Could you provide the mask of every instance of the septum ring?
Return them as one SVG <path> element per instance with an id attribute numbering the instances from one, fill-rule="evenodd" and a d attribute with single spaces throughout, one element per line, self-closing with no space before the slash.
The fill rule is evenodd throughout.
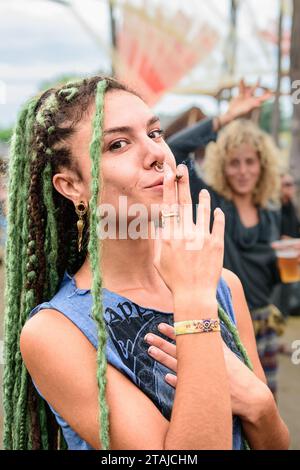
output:
<path id="1" fill-rule="evenodd" d="M 155 162 L 154 167 L 156 171 L 161 173 L 164 172 L 164 165 L 163 163 Z"/>

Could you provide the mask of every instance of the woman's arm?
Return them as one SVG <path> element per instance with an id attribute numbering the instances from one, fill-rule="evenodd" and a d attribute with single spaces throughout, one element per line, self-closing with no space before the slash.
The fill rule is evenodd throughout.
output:
<path id="1" fill-rule="evenodd" d="M 171 421 L 167 421 L 150 399 L 123 374 L 108 364 L 106 397 L 110 412 L 110 449 L 114 450 L 225 449 L 231 449 L 231 414 L 230 405 L 224 392 L 227 388 L 224 361 L 221 351 L 219 335 L 215 333 L 198 339 L 192 334 L 182 340 L 179 349 L 179 363 L 178 384 Z M 96 375 L 97 371 L 96 351 L 76 326 L 56 310 L 44 309 L 27 322 L 22 332 L 20 340 L 21 353 L 26 366 L 37 387 L 44 397 L 80 437 L 87 442 L 95 449 L 101 449 L 98 418 L 99 412 L 98 391 Z M 192 305 L 177 303 L 177 312 L 187 317 L 192 317 L 195 307 L 202 316 L 216 313 L 209 310 L 214 309 L 213 302 L 205 306 L 195 299 Z M 200 367 L 196 354 L 201 354 L 205 359 Z M 207 377 L 204 388 L 202 385 L 203 377 Z M 216 369 L 216 373 L 212 377 L 211 368 Z M 222 387 L 221 400 L 218 398 Z M 198 385 L 194 383 L 196 376 Z M 214 350 L 214 354 L 207 352 Z"/>
<path id="2" fill-rule="evenodd" d="M 207 145 L 210 141 L 214 141 L 217 137 L 217 133 L 214 129 L 215 123 L 213 119 L 205 119 L 198 122 L 192 126 L 188 127 L 177 133 L 171 136 L 167 141 L 167 143 L 169 146 L 176 159 L 177 165 L 180 164 L 189 158 L 189 153 L 193 152 L 198 149 Z"/>
<path id="3" fill-rule="evenodd" d="M 26 323 L 21 333 L 20 346 L 23 359 L 28 370 L 35 384 L 46 400 L 62 417 L 79 436 L 95 449 L 102 449 L 99 437 L 99 408 L 97 378 L 97 354 L 94 347 L 74 324 L 62 314 L 54 310 L 43 309 Z M 169 427 L 169 422 L 165 419 L 151 400 L 124 375 L 108 363 L 106 397 L 110 412 L 109 416 L 110 434 L 110 450 L 132 450 L 163 449 L 165 436 Z"/>
<path id="4" fill-rule="evenodd" d="M 232 413 L 240 416 L 247 439 L 252 449 L 262 450 L 289 449 L 289 431 L 280 416 L 273 396 L 266 384 L 266 379 L 258 357 L 252 323 L 241 284 L 237 276 L 227 270 L 223 270 L 223 276 L 231 289 L 240 337 L 250 357 L 254 369 L 252 373 L 223 343 L 225 361 L 230 385 Z M 177 354 L 175 345 L 152 333 L 145 336 L 145 341 L 150 345 L 149 355 L 175 373 L 177 372 Z M 159 326 L 159 331 L 168 338 L 175 340 L 174 329 L 169 325 L 163 324 Z M 178 378 L 170 372 L 166 377 L 166 381 L 173 387 L 177 387 Z"/>
<path id="5" fill-rule="evenodd" d="M 255 414 L 251 416 L 251 409 L 243 418 L 243 427 L 250 445 L 254 449 L 288 449 L 289 445 L 289 432 L 279 413 L 278 409 L 271 391 L 266 386 L 258 387 L 258 400 L 260 400 L 260 405 Z M 233 304 L 237 322 L 237 326 L 241 340 L 247 351 L 252 362 L 255 374 L 265 385 L 266 379 L 258 356 L 254 332 L 251 318 L 241 283 L 238 277 L 228 270 L 223 270 L 223 275 L 231 291 Z"/>
<path id="6" fill-rule="evenodd" d="M 239 118 L 248 114 L 262 105 L 262 104 L 273 96 L 270 92 L 265 92 L 260 96 L 255 96 L 258 86 L 248 87 L 242 79 L 239 85 L 239 94 L 230 101 L 227 112 L 219 116 L 212 119 L 205 119 L 198 122 L 194 125 L 186 128 L 170 137 L 167 141 L 175 157 L 178 165 L 189 158 L 189 154 L 200 148 L 204 148 L 210 142 L 216 140 L 217 134 L 221 128 L 225 126 L 235 119 Z"/>

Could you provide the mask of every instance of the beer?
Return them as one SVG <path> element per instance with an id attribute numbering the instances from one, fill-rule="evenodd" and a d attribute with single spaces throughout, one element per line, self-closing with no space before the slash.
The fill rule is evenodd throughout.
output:
<path id="1" fill-rule="evenodd" d="M 300 281 L 300 269 L 298 261 L 297 253 L 295 257 L 295 252 L 292 251 L 286 252 L 285 251 L 277 254 L 278 259 L 277 260 L 281 279 L 283 283 L 292 283 Z"/>
<path id="2" fill-rule="evenodd" d="M 287 239 L 274 242 L 272 245 L 276 252 L 277 257 L 277 261 L 281 279 L 282 283 L 292 283 L 300 281 L 300 276 L 299 253 L 299 239 Z"/>

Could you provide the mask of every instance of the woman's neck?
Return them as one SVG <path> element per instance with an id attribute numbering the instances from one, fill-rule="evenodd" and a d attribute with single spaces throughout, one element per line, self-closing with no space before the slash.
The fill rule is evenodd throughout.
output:
<path id="1" fill-rule="evenodd" d="M 102 242 L 101 257 L 101 270 L 103 278 L 103 286 L 112 291 L 118 292 L 142 289 L 146 290 L 161 289 L 166 287 L 153 264 L 153 240 L 133 240 L 129 239 L 123 240 L 113 240 L 109 239 Z M 79 288 L 90 288 L 92 280 L 92 275 L 89 257 L 87 256 L 85 262 L 76 274 L 76 283 Z"/>
<path id="2" fill-rule="evenodd" d="M 259 223 L 259 215 L 258 210 L 253 201 L 252 194 L 248 194 L 244 195 L 234 194 L 232 199 L 235 206 L 238 212 L 241 221 L 246 228 L 253 227 Z"/>
<path id="3" fill-rule="evenodd" d="M 253 202 L 253 198 L 251 193 L 243 195 L 234 193 L 232 197 L 233 202 L 236 207 L 239 208 L 244 209 L 251 208 L 255 207 L 255 204 Z"/>

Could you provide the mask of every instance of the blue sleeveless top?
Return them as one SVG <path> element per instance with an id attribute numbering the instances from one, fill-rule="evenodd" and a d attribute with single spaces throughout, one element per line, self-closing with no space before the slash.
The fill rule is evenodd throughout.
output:
<path id="1" fill-rule="evenodd" d="M 165 382 L 164 377 L 170 370 L 150 357 L 147 351 L 149 346 L 143 339 L 149 331 L 166 339 L 158 330 L 157 326 L 163 322 L 174 326 L 173 313 L 160 312 L 151 308 L 142 307 L 122 296 L 102 288 L 103 311 L 107 332 L 107 346 L 106 351 L 107 361 L 126 376 L 150 398 L 166 419 L 170 420 L 175 391 L 170 385 Z M 97 350 L 98 345 L 97 326 L 91 314 L 92 308 L 92 296 L 90 290 L 77 288 L 74 277 L 65 272 L 58 291 L 50 301 L 39 304 L 30 312 L 29 319 L 42 309 L 55 309 L 65 316 L 76 325 Z M 91 446 L 80 437 L 56 411 L 49 404 L 49 406 L 61 428 L 69 450 L 92 450 Z M 230 291 L 225 281 L 221 278 L 217 291 L 217 301 L 227 313 L 231 320 L 235 324 Z M 242 429 L 240 419 L 234 415 L 233 420 L 233 450 L 243 449 Z M 235 345 L 232 335 L 225 325 L 221 320 L 221 334 L 224 341 L 231 350 L 243 361 L 241 354 Z M 41 393 L 35 385 L 38 393 L 44 398 Z"/>

